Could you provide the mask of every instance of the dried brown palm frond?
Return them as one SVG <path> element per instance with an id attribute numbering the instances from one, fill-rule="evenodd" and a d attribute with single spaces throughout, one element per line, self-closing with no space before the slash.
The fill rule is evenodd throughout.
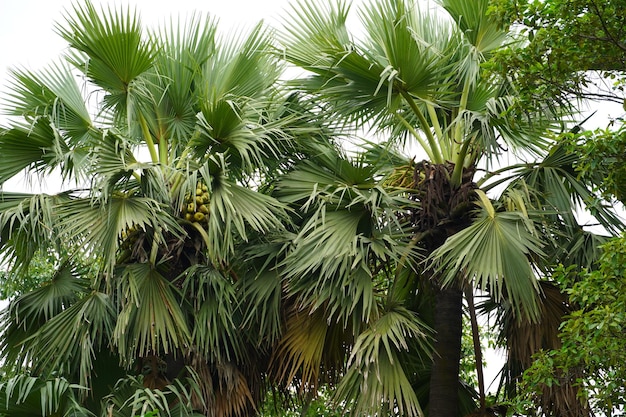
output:
<path id="1" fill-rule="evenodd" d="M 533 355 L 542 349 L 554 349 L 560 347 L 559 328 L 565 315 L 570 313 L 572 309 L 568 303 L 567 296 L 561 292 L 555 284 L 545 281 L 540 281 L 542 295 L 540 300 L 541 308 L 541 319 L 535 323 L 529 321 L 512 318 L 507 319 L 507 324 L 505 328 L 506 345 L 510 358 L 519 363 L 524 369 L 531 365 Z"/>
<path id="2" fill-rule="evenodd" d="M 255 414 L 258 405 L 250 388 L 247 378 L 236 364 L 227 362 L 216 364 L 212 366 L 200 355 L 195 354 L 191 359 L 191 365 L 202 383 L 200 387 L 201 399 L 197 394 L 192 397 L 193 408 L 197 410 L 202 410 L 207 417 L 243 417 Z"/>
<path id="3" fill-rule="evenodd" d="M 283 386 L 296 385 L 302 394 L 310 391 L 315 392 L 321 383 L 331 383 L 335 381 L 343 368 L 350 339 L 349 330 L 344 328 L 342 323 L 330 322 L 326 316 L 324 308 L 318 308 L 311 312 L 302 310 L 294 305 L 286 313 L 285 331 L 270 360 L 270 376 Z"/>
<path id="4" fill-rule="evenodd" d="M 502 338 L 507 351 L 507 361 L 503 367 L 501 385 L 510 395 L 514 395 L 523 372 L 532 365 L 534 355 L 543 350 L 557 349 L 562 345 L 559 336 L 560 326 L 565 316 L 573 311 L 574 307 L 569 304 L 566 294 L 562 293 L 554 283 L 546 281 L 540 281 L 541 292 L 540 303 L 540 319 L 535 322 L 527 320 L 519 320 L 513 316 L 513 312 L 505 308 L 497 319 L 503 329 Z M 568 417 L 583 417 L 589 415 L 588 405 L 578 397 L 578 389 L 575 385 L 577 378 L 581 377 L 581 370 L 571 369 L 553 376 L 558 380 L 558 384 L 541 387 L 541 393 L 537 400 L 537 404 L 545 415 Z"/>

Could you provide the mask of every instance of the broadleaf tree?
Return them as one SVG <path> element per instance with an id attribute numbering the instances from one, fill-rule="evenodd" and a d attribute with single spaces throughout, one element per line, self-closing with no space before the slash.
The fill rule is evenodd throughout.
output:
<path id="1" fill-rule="evenodd" d="M 523 48 L 503 50 L 494 62 L 496 68 L 514 78 L 525 98 L 532 100 L 555 101 L 568 105 L 575 103 L 580 98 L 623 104 L 624 100 L 626 57 L 624 18 L 622 11 L 626 5 L 623 0 L 608 0 L 599 2 L 594 0 L 559 0 L 547 2 L 523 0 L 493 0 L 490 13 L 504 26 L 513 25 L 518 33 Z"/>
<path id="2" fill-rule="evenodd" d="M 621 335 L 626 322 L 623 310 L 624 300 L 622 288 L 624 279 L 623 262 L 625 247 L 623 237 L 613 239 L 603 246 L 603 253 L 594 270 L 581 269 L 574 266 L 555 270 L 554 277 L 568 297 L 568 302 L 576 307 L 566 317 L 559 331 L 559 345 L 556 349 L 541 351 L 534 356 L 532 365 L 525 371 L 515 405 L 519 412 L 535 415 L 559 413 L 569 415 L 575 410 L 580 409 L 580 405 L 565 402 L 546 394 L 564 387 L 572 392 L 585 409 L 585 414 L 611 415 L 620 412 L 624 404 L 624 381 L 626 376 L 623 366 L 624 345 Z"/>

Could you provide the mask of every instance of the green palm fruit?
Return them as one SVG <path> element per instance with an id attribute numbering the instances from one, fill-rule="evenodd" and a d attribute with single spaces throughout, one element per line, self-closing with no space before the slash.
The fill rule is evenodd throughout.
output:
<path id="1" fill-rule="evenodd" d="M 185 198 L 183 207 L 181 211 L 181 217 L 190 222 L 201 223 L 206 227 L 209 213 L 210 211 L 209 205 L 210 197 L 208 190 L 208 186 L 201 181 L 198 181 L 196 185 L 195 192 L 186 195 Z"/>

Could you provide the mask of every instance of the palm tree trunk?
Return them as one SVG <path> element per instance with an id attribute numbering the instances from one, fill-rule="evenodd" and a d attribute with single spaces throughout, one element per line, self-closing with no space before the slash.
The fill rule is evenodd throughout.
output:
<path id="1" fill-rule="evenodd" d="M 482 349 L 480 341 L 480 334 L 478 325 L 474 300 L 473 288 L 466 284 L 465 291 L 465 298 L 467 302 L 471 325 L 474 350 L 477 376 L 479 393 L 479 409 L 480 413 L 484 413 L 486 408 L 485 383 L 484 381 L 483 362 Z"/>
<path id="2" fill-rule="evenodd" d="M 429 417 L 459 417 L 459 365 L 461 353 L 462 321 L 462 302 L 463 298 L 462 291 L 457 288 L 440 289 L 435 296 L 435 313 L 434 324 L 435 336 L 433 364 L 430 384 Z"/>

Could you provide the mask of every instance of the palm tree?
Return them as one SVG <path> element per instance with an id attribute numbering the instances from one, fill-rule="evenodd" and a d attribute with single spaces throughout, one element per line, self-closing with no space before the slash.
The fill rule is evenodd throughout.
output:
<path id="1" fill-rule="evenodd" d="M 12 300 L 2 315 L 0 349 L 8 375 L 18 375 L 1 385 L 3 414 L 16 415 L 33 399 L 57 397 L 62 407 L 38 408 L 43 413 L 122 415 L 144 414 L 155 409 L 221 416 L 253 414 L 263 398 L 271 337 L 260 339 L 244 325 L 253 310 L 242 301 L 246 272 L 255 273 L 240 248 L 286 228 L 291 216 L 285 204 L 261 192 L 268 179 L 302 157 L 314 143 L 328 143 L 323 125 L 296 95 L 283 94 L 276 86 L 284 68 L 272 50 L 270 33 L 260 25 L 245 34 L 218 35 L 216 21 L 198 15 L 147 34 L 134 11 L 96 8 L 89 2 L 76 6 L 56 30 L 70 45 L 62 60 L 41 71 L 15 70 L 5 109 L 12 121 L 0 134 L 0 185 L 17 175 L 41 176 L 60 175 L 66 190 L 55 195 L 0 191 L 1 251 L 12 272 L 28 274 L 30 260 L 39 254 L 55 258 L 55 271 L 49 282 Z"/>
<path id="2" fill-rule="evenodd" d="M 400 273 L 403 264 L 417 262 L 419 256 L 407 233 L 411 224 L 397 214 L 414 206 L 401 189 L 388 189 L 380 184 L 381 164 L 370 163 L 362 156 L 352 160 L 337 149 L 321 148 L 276 179 L 272 195 L 295 209 L 294 228 L 287 234 L 277 234 L 274 248 L 268 248 L 261 256 L 280 276 L 284 293 L 285 325 L 272 356 L 270 372 L 277 376 L 277 382 L 285 386 L 294 385 L 305 392 L 315 394 L 320 383 L 329 384 L 334 387 L 333 399 L 356 415 L 422 415 L 420 400 L 412 387 L 412 368 L 399 365 L 410 357 L 416 363 L 429 360 L 431 330 L 418 315 L 402 302 L 401 295 L 404 290 Z M 261 317 L 272 316 L 265 309 L 260 312 Z M 268 286 L 257 280 L 256 285 Z"/>
<path id="3" fill-rule="evenodd" d="M 487 292 L 492 302 L 507 312 L 508 323 L 546 323 L 541 314 L 553 310 L 543 305 L 549 298 L 536 277 L 548 277 L 552 265 L 594 259 L 596 238 L 580 226 L 575 217 L 578 208 L 595 201 L 593 213 L 611 233 L 622 228 L 619 221 L 575 175 L 573 156 L 552 130 L 559 115 L 553 108 L 515 111 L 515 90 L 510 81 L 491 74 L 484 68 L 490 57 L 512 39 L 487 14 L 488 0 L 439 0 L 437 10 L 408 0 L 382 0 L 365 5 L 360 11 L 363 33 L 350 34 L 346 25 L 350 8 L 343 0 L 324 5 L 306 1 L 298 2 L 286 19 L 281 35 L 286 60 L 308 72 L 290 85 L 307 94 L 337 125 L 370 130 L 373 134 L 387 138 L 388 145 L 369 153 L 374 165 L 384 160 L 396 165 L 383 182 L 387 186 L 402 186 L 415 204 L 396 214 L 413 225 L 409 245 L 423 255 L 411 265 L 412 275 L 397 270 L 391 284 L 405 289 L 393 304 L 421 314 L 434 329 L 434 343 L 431 369 L 413 367 L 415 374 L 430 375 L 426 405 L 429 417 L 461 415 L 458 403 L 460 346 L 464 293 L 470 306 L 474 288 Z M 349 369 L 339 391 L 359 392 L 358 376 L 366 378 L 373 359 L 367 356 L 370 347 L 361 345 L 358 340 L 352 347 Z M 407 143 L 419 150 L 422 160 L 401 162 L 393 153 L 394 146 Z M 294 265 L 306 265 L 315 254 L 305 248 Z M 311 244 L 302 235 L 292 254 Z M 403 376 L 412 367 L 402 362 Z M 314 235 L 318 229 L 305 228 L 307 235 Z M 302 191 L 301 198 L 316 195 Z M 399 414 L 413 415 L 412 409 Z M 319 231 L 329 229 L 328 221 Z M 363 338 L 369 337 L 369 330 L 364 330 Z M 485 413 L 484 400 L 480 412 Z"/>

